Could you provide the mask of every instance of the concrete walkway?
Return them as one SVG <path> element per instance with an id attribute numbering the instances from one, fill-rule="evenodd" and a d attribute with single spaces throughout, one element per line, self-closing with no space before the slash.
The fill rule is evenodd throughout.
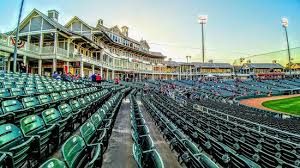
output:
<path id="1" fill-rule="evenodd" d="M 128 97 L 124 99 L 123 99 L 119 112 L 117 116 L 109 142 L 108 148 L 104 154 L 102 167 L 105 168 L 131 168 L 136 167 L 135 161 L 132 155 L 132 146 L 133 142 L 131 136 L 130 114 L 130 102 L 128 98 Z"/>
<path id="2" fill-rule="evenodd" d="M 159 153 L 164 163 L 164 167 L 167 168 L 178 168 L 185 167 L 184 165 L 180 165 L 178 161 L 177 160 L 177 156 L 175 151 L 171 151 L 171 150 L 169 147 L 169 145 L 163 137 L 162 134 L 156 126 L 154 121 L 153 121 L 151 116 L 146 111 L 141 101 L 138 101 L 139 106 L 142 113 L 149 129 L 151 138 L 152 138 L 155 144 L 156 149 Z"/>

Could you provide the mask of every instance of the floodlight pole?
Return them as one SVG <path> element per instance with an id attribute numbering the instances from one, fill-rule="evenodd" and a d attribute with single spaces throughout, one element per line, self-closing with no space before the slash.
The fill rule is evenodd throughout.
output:
<path id="1" fill-rule="evenodd" d="M 17 51 L 19 36 L 19 28 L 22 12 L 23 8 L 24 0 L 21 0 L 21 4 L 19 12 L 17 27 L 16 32 L 16 36 L 14 48 L 14 52 L 13 63 L 13 72 L 16 73 L 17 69 Z"/>
<path id="2" fill-rule="evenodd" d="M 204 49 L 205 51 L 204 37 L 204 23 L 199 23 L 201 24 L 202 32 L 202 62 L 204 63 L 205 52 Z"/>
<path id="3" fill-rule="evenodd" d="M 289 70 L 289 74 L 291 77 L 291 56 L 289 42 L 287 29 L 288 25 L 288 19 L 286 18 L 282 18 L 281 21 L 283 27 L 285 31 L 286 40 L 287 44 L 288 52 L 288 62 L 289 60 L 288 66 Z"/>
<path id="4" fill-rule="evenodd" d="M 202 61 L 204 64 L 205 54 L 205 46 L 204 31 L 204 26 L 207 22 L 208 18 L 207 15 L 202 15 L 198 17 L 198 21 L 200 25 L 201 24 L 202 41 Z"/>
<path id="5" fill-rule="evenodd" d="M 290 51 L 289 40 L 288 35 L 287 28 L 285 25 L 284 27 L 286 38 L 287 46 L 288 50 L 288 54 L 289 66 L 289 74 L 291 77 L 291 55 Z"/>

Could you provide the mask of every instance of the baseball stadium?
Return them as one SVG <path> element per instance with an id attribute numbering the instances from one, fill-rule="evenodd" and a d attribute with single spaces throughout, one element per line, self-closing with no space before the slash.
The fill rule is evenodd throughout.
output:
<path id="1" fill-rule="evenodd" d="M 0 2 L 0 168 L 195 168 L 300 168 L 300 12 L 300 2 L 296 0 L 287 1 L 255 0 L 249 1 L 229 0 L 223 4 L 218 1 L 193 0 L 189 1 L 129 0 L 116 1 L 88 0 L 84 1 L 76 0 L 13 0 Z"/>

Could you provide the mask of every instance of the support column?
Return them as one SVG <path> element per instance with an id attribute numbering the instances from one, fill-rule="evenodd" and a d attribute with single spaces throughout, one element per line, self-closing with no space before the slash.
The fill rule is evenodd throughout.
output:
<path id="1" fill-rule="evenodd" d="M 112 79 L 113 81 L 115 77 L 115 73 L 113 69 L 112 71 Z"/>
<path id="2" fill-rule="evenodd" d="M 54 38 L 54 54 L 58 53 L 57 52 L 58 44 L 58 34 L 56 31 Z"/>
<path id="3" fill-rule="evenodd" d="M 27 56 L 25 54 L 23 57 L 23 63 L 26 68 L 26 73 L 28 73 L 28 69 L 27 60 Z"/>
<path id="4" fill-rule="evenodd" d="M 53 63 L 52 72 L 53 74 L 56 70 L 57 72 L 57 59 L 55 58 L 53 58 Z"/>
<path id="5" fill-rule="evenodd" d="M 42 59 L 39 59 L 38 62 L 38 75 L 42 75 Z"/>
<path id="6" fill-rule="evenodd" d="M 71 40 L 69 38 L 67 41 L 67 57 L 71 56 L 70 55 L 70 46 Z"/>
<path id="7" fill-rule="evenodd" d="M 11 56 L 10 56 L 6 59 L 8 60 L 7 63 L 7 72 L 9 73 L 10 72 L 11 64 Z"/>
<path id="8" fill-rule="evenodd" d="M 100 75 L 103 79 L 103 67 L 100 67 Z"/>
<path id="9" fill-rule="evenodd" d="M 181 65 L 179 68 L 179 80 L 181 80 Z"/>
<path id="10" fill-rule="evenodd" d="M 41 49 L 43 49 L 43 45 L 44 35 L 42 32 L 40 35 L 39 48 L 39 53 L 41 54 L 43 50 Z"/>
<path id="11" fill-rule="evenodd" d="M 84 76 L 84 64 L 81 60 L 80 67 L 80 77 L 83 78 Z"/>
<path id="12" fill-rule="evenodd" d="M 27 37 L 27 44 L 25 46 L 25 50 L 29 50 L 30 49 L 29 45 L 31 40 L 31 36 L 29 34 Z"/>
<path id="13" fill-rule="evenodd" d="M 109 69 L 107 67 L 106 76 L 106 80 L 109 80 L 109 76 L 108 78 L 109 74 Z"/>
<path id="14" fill-rule="evenodd" d="M 152 80 L 154 80 L 154 74 L 152 72 Z"/>
<path id="15" fill-rule="evenodd" d="M 95 74 L 95 65 L 92 65 L 92 74 Z"/>
<path id="16" fill-rule="evenodd" d="M 190 65 L 190 78 L 192 81 L 192 67 Z"/>

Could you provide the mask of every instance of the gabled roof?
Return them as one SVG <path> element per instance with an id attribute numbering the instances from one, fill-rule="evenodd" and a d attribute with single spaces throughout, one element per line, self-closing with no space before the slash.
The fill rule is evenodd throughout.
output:
<path id="1" fill-rule="evenodd" d="M 140 43 L 144 45 L 148 48 L 150 48 L 149 43 L 148 45 L 147 41 L 142 39 L 141 41 L 140 39 Z"/>
<path id="2" fill-rule="evenodd" d="M 38 14 L 39 15 L 48 22 L 54 27 L 59 30 L 67 34 L 72 35 L 73 33 L 65 27 L 59 23 L 55 21 L 43 13 L 38 10 L 34 8 L 21 23 L 20 26 L 20 28 L 22 28 L 28 19 L 34 15 L 34 14 Z"/>
<path id="3" fill-rule="evenodd" d="M 277 63 L 247 63 L 243 65 L 243 68 L 248 68 L 252 69 L 250 68 L 263 69 L 281 69 L 285 68 L 281 65 Z"/>
<path id="4" fill-rule="evenodd" d="M 76 16 L 74 16 L 71 20 L 66 23 L 65 26 L 66 27 L 70 26 L 71 24 L 72 23 L 77 20 L 92 30 L 97 29 L 89 25 L 78 17 Z"/>
<path id="5" fill-rule="evenodd" d="M 162 54 L 163 53 L 157 52 L 155 52 L 149 51 L 150 54 L 156 57 L 166 58 L 167 57 Z"/>
<path id="6" fill-rule="evenodd" d="M 172 67 L 176 67 L 180 65 L 178 62 L 174 61 L 166 61 L 163 63 L 167 66 Z"/>

